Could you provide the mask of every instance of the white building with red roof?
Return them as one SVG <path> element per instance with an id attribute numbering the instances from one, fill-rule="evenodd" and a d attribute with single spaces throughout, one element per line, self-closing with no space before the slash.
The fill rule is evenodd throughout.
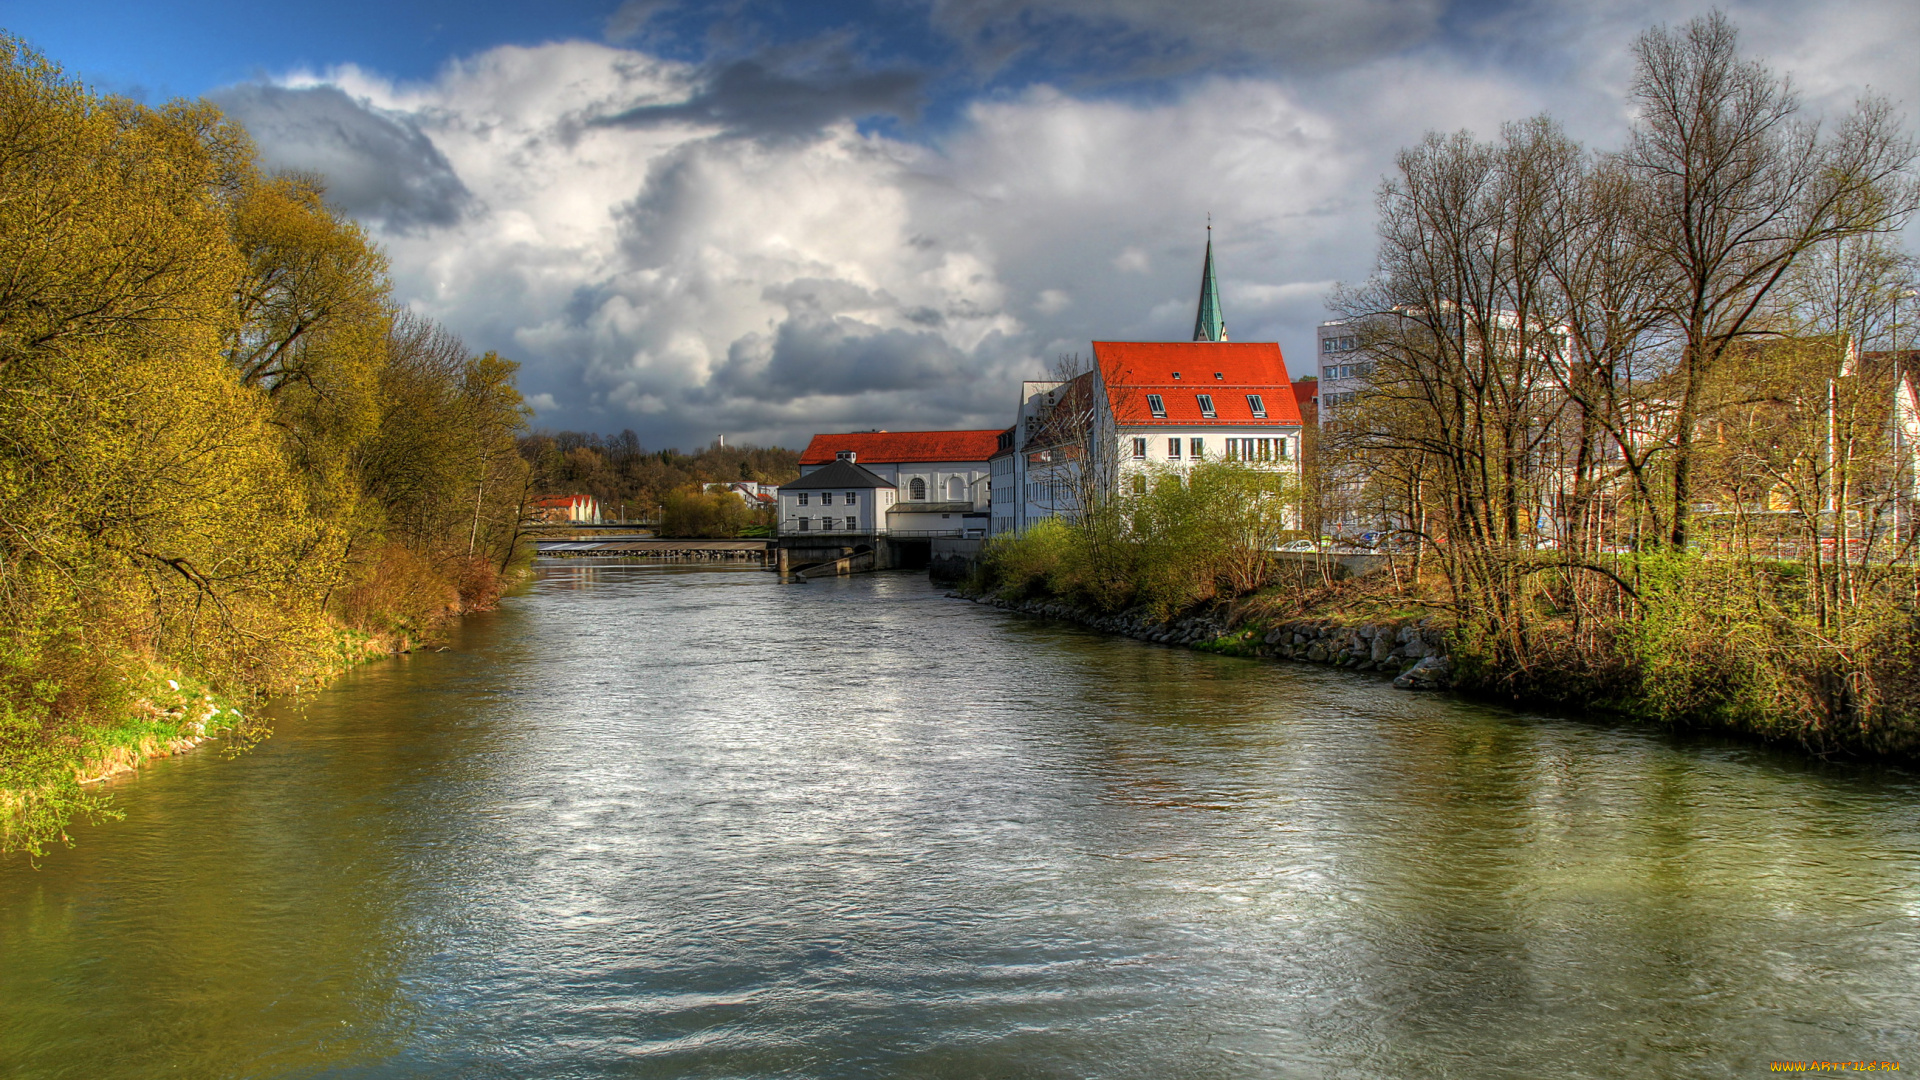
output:
<path id="1" fill-rule="evenodd" d="M 968 502 L 984 510 L 988 502 L 989 461 L 996 449 L 1000 429 L 903 432 L 875 431 L 815 435 L 798 459 L 802 475 L 838 460 L 852 461 L 897 485 L 902 502 Z"/>
<path id="2" fill-rule="evenodd" d="M 991 484 L 989 460 L 998 447 L 1001 429 L 903 432 L 873 431 L 815 435 L 800 456 L 801 482 L 781 488 L 780 530 L 783 535 L 823 530 L 887 533 L 897 536 L 986 535 Z M 810 484 L 812 475 L 840 463 L 852 464 L 892 489 L 874 497 L 884 504 L 883 516 L 870 521 L 845 513 L 818 513 L 819 500 L 833 495 L 809 491 L 803 504 L 801 484 Z"/>
<path id="3" fill-rule="evenodd" d="M 528 503 L 528 516 L 533 520 L 545 523 L 572 523 L 599 524 L 602 520 L 601 509 L 596 499 L 589 495 L 577 494 L 537 498 Z"/>
<path id="4" fill-rule="evenodd" d="M 1025 382 L 1008 465 L 1013 490 L 994 502 L 994 533 L 1020 530 L 1053 515 L 1074 512 L 1089 494 L 1117 495 L 1143 490 L 1154 474 L 1182 474 L 1208 461 L 1229 461 L 1273 472 L 1299 475 L 1303 423 L 1296 391 L 1277 343 L 1228 342 L 1215 285 L 1209 243 L 1193 342 L 1093 342 L 1091 369 L 1065 382 Z"/>

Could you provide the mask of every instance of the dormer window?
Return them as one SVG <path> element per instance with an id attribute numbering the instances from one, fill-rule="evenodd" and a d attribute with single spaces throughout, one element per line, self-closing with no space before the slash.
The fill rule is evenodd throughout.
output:
<path id="1" fill-rule="evenodd" d="M 1151 415 L 1155 418 L 1165 419 L 1167 415 L 1162 396 L 1157 394 L 1148 394 L 1146 396 Z"/>
<path id="2" fill-rule="evenodd" d="M 1214 376 L 1216 380 L 1223 380 L 1224 376 L 1222 372 L 1215 372 Z"/>
<path id="3" fill-rule="evenodd" d="M 1172 373 L 1172 378 L 1177 381 L 1181 379 L 1181 373 L 1176 371 Z"/>
<path id="4" fill-rule="evenodd" d="M 1267 415 L 1262 396 L 1257 394 L 1247 394 L 1246 399 L 1253 416 L 1260 419 L 1266 419 Z"/>
<path id="5" fill-rule="evenodd" d="M 1196 398 L 1203 417 L 1209 419 L 1218 418 L 1213 398 L 1210 394 L 1197 394 Z"/>
<path id="6" fill-rule="evenodd" d="M 836 451 L 836 460 L 852 463 L 856 462 L 857 452 L 850 450 Z"/>

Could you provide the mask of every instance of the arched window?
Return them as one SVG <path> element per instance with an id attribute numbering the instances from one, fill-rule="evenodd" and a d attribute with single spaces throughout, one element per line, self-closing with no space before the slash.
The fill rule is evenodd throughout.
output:
<path id="1" fill-rule="evenodd" d="M 915 477 L 910 481 L 910 499 L 924 501 L 927 497 L 927 487 L 926 482 L 923 478 Z"/>
<path id="2" fill-rule="evenodd" d="M 946 500 L 951 501 L 963 501 L 966 497 L 965 482 L 959 476 L 951 476 L 946 483 Z"/>

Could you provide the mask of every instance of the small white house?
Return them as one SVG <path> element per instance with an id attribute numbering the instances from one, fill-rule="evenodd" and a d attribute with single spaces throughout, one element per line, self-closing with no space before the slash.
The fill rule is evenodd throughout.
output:
<path id="1" fill-rule="evenodd" d="M 897 493 L 893 483 L 851 461 L 836 460 L 778 488 L 778 530 L 783 536 L 801 533 L 852 533 L 871 534 L 887 531 L 888 511 L 895 505 Z"/>

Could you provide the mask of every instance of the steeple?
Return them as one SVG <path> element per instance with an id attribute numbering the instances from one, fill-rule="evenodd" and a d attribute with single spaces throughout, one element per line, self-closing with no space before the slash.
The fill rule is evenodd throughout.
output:
<path id="1" fill-rule="evenodd" d="M 1207 225 L 1208 234 L 1193 341 L 1223 342 L 1228 340 L 1221 309 L 1211 252 L 1211 223 Z"/>

